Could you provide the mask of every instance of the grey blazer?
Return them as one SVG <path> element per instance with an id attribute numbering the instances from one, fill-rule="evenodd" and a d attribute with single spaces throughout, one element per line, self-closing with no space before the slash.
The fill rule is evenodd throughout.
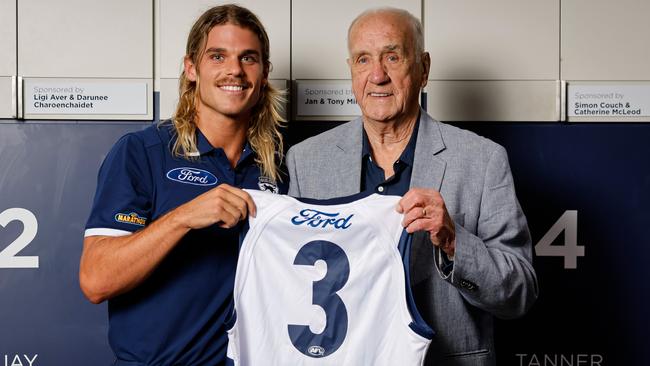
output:
<path id="1" fill-rule="evenodd" d="M 440 270 L 436 259 L 440 254 L 433 247 L 426 233 L 415 233 L 410 267 L 412 286 L 417 306 L 422 316 L 436 332 L 427 356 L 427 365 L 496 365 L 493 336 L 493 317 L 514 318 L 524 315 L 537 298 L 538 290 L 536 275 L 532 265 L 532 244 L 525 217 L 516 198 L 512 177 L 505 149 L 496 143 L 472 133 L 434 120 L 421 110 L 411 183 L 411 187 L 423 187 L 436 189 L 441 193 L 456 226 L 456 248 L 453 269 L 446 277 Z M 361 173 L 362 122 L 359 118 L 292 146 L 287 155 L 287 164 L 290 176 L 289 195 L 323 199 L 359 193 Z"/>

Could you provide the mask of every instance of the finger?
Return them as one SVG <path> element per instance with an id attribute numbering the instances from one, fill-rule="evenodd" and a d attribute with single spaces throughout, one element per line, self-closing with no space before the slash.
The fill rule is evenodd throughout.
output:
<path id="1" fill-rule="evenodd" d="M 431 213 L 427 212 L 427 216 L 420 216 L 409 222 L 404 225 L 408 232 L 410 233 L 418 231 L 425 231 L 429 233 L 429 234 L 438 235 L 437 233 L 444 228 L 443 223 L 443 213 L 439 210 L 435 210 Z M 423 211 L 423 210 L 418 208 L 414 208 L 414 212 L 418 210 Z"/>
<path id="2" fill-rule="evenodd" d="M 254 203 L 250 195 L 241 189 L 230 186 L 223 184 L 224 187 L 219 189 L 219 196 L 226 201 L 226 203 L 233 206 L 239 210 L 241 218 L 246 218 L 248 214 L 252 203 L 252 209 L 255 209 Z"/>
<path id="3" fill-rule="evenodd" d="M 402 225 L 403 226 L 405 227 L 409 225 L 416 220 L 421 219 L 425 217 L 423 214 L 426 210 L 424 208 L 415 206 L 411 209 L 405 213 L 403 218 Z"/>
<path id="4" fill-rule="evenodd" d="M 398 204 L 400 208 L 397 212 L 407 212 L 412 209 L 416 207 L 435 206 L 439 206 L 443 202 L 442 198 L 438 192 L 432 189 L 416 188 L 411 188 L 401 199 Z"/>
<path id="5" fill-rule="evenodd" d="M 219 226 L 227 228 L 233 227 L 241 220 L 246 216 L 242 213 L 242 209 L 238 207 L 222 197 L 219 197 L 215 202 L 217 207 L 216 210 L 216 219 Z M 246 206 L 242 204 L 242 208 Z"/>
<path id="6" fill-rule="evenodd" d="M 436 229 L 431 219 L 418 219 L 413 221 L 406 226 L 405 225 L 405 230 L 409 233 L 415 233 L 413 232 L 423 231 L 431 233 L 432 231 L 436 231 Z"/>
<path id="7" fill-rule="evenodd" d="M 225 213 L 217 223 L 217 226 L 228 229 L 231 228 L 235 227 L 239 221 L 240 218 L 231 214 L 232 213 Z"/>
<path id="8" fill-rule="evenodd" d="M 431 243 L 435 246 L 439 246 L 445 241 L 443 240 L 442 240 L 440 232 L 430 232 L 429 238 L 430 238 Z"/>
<path id="9" fill-rule="evenodd" d="M 409 211 L 414 207 L 419 205 L 421 206 L 422 199 L 419 195 L 417 190 L 411 189 L 399 200 L 397 208 L 397 212 L 401 213 L 405 213 Z"/>
<path id="10" fill-rule="evenodd" d="M 243 200 L 246 207 L 246 212 L 250 213 L 254 218 L 256 215 L 256 206 L 253 199 L 248 193 L 241 189 L 230 186 L 226 184 L 221 184 L 227 192 L 236 196 L 240 199 Z"/>
<path id="11" fill-rule="evenodd" d="M 236 195 L 232 194 L 228 197 L 228 201 L 225 204 L 225 208 L 229 210 L 234 216 L 236 216 L 238 221 L 246 219 L 248 214 L 248 207 L 246 201 Z"/>

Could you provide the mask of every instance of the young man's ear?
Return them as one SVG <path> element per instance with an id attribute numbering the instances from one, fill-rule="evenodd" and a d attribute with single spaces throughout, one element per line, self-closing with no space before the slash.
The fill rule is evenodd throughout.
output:
<path id="1" fill-rule="evenodd" d="M 273 68 L 273 66 L 269 61 L 269 64 L 264 67 L 263 75 L 265 83 L 268 83 L 268 79 L 270 72 Z"/>
<path id="2" fill-rule="evenodd" d="M 193 62 L 189 56 L 185 56 L 184 61 L 184 72 L 187 79 L 191 81 L 196 82 L 197 77 L 196 68 L 196 67 Z"/>

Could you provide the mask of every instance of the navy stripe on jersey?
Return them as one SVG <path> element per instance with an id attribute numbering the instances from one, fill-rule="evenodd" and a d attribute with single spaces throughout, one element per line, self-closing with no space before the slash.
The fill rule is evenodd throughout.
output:
<path id="1" fill-rule="evenodd" d="M 306 204 L 321 205 L 325 206 L 332 205 L 347 204 L 367 197 L 375 193 L 371 191 L 364 191 L 362 192 L 347 196 L 328 199 L 316 199 L 312 198 L 292 197 L 295 199 Z"/>
<path id="2" fill-rule="evenodd" d="M 435 334 L 434 330 L 423 319 L 417 308 L 411 288 L 410 271 L 410 260 L 413 235 L 408 234 L 408 233 L 405 229 L 402 233 L 399 244 L 398 249 L 403 259 L 403 262 L 405 274 L 405 282 L 408 309 L 414 321 L 409 324 L 409 327 L 418 334 L 426 338 L 431 339 Z"/>

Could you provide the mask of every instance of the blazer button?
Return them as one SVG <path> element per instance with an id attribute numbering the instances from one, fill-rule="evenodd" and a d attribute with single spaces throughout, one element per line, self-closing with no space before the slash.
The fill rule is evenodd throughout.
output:
<path id="1" fill-rule="evenodd" d="M 461 279 L 459 283 L 461 287 L 470 291 L 475 291 L 478 287 L 477 285 L 470 281 L 463 279 Z"/>

